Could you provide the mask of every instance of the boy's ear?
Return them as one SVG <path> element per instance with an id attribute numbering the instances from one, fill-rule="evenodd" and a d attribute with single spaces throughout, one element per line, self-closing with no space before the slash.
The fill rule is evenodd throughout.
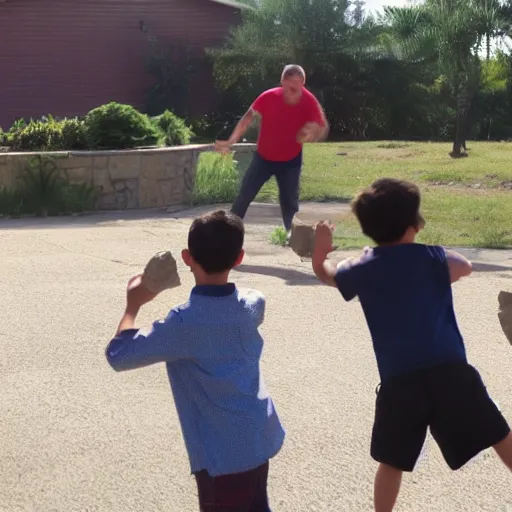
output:
<path id="1" fill-rule="evenodd" d="M 416 228 L 415 226 L 416 233 L 417 233 L 423 229 L 425 228 L 426 222 L 424 218 L 421 214 L 418 214 L 418 218 Z"/>
<path id="2" fill-rule="evenodd" d="M 235 263 L 234 267 L 235 267 L 241 264 L 245 255 L 245 253 L 244 249 L 242 249 Z"/>
<path id="3" fill-rule="evenodd" d="M 192 263 L 192 258 L 188 249 L 183 249 L 181 254 L 184 262 L 188 267 L 191 267 Z"/>

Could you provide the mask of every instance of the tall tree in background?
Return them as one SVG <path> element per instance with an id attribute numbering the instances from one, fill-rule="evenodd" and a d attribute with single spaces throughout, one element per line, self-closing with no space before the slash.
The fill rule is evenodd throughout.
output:
<path id="1" fill-rule="evenodd" d="M 490 49 L 490 41 L 499 28 L 500 12 L 497 5 L 492 6 L 492 0 L 427 0 L 422 5 L 404 8 L 386 8 L 385 15 L 388 25 L 405 58 L 418 62 L 433 63 L 442 77 L 446 80 L 456 101 L 457 111 L 457 121 L 453 149 L 450 155 L 454 157 L 467 156 L 465 149 L 469 109 L 473 98 L 479 87 L 481 72 L 480 60 L 478 54 L 484 40 Z"/>
<path id="2" fill-rule="evenodd" d="M 357 28 L 363 25 L 365 14 L 365 0 L 353 0 L 352 5 L 353 3 L 352 17 L 353 23 Z"/>
<path id="3" fill-rule="evenodd" d="M 492 53 L 492 42 L 504 36 L 506 32 L 506 22 L 504 16 L 504 7 L 499 0 L 475 0 L 475 6 L 476 14 L 480 24 L 478 31 L 481 39 L 479 44 L 480 50 L 483 43 L 485 47 L 486 60 L 489 61 Z"/>
<path id="4" fill-rule="evenodd" d="M 370 16 L 364 16 L 362 1 L 356 7 L 356 19 L 351 4 L 348 0 L 262 0 L 259 9 L 245 13 L 244 23 L 234 30 L 232 37 L 223 49 L 211 51 L 217 83 L 224 89 L 237 88 L 247 96 L 253 96 L 268 86 L 277 85 L 283 65 L 290 63 L 299 63 L 307 70 L 307 84 L 323 103 L 332 122 L 332 132 L 342 133 L 354 138 L 367 138 L 369 125 L 384 125 L 385 108 L 375 104 L 383 101 L 384 95 L 375 94 L 379 88 L 373 64 L 389 57 L 381 48 L 377 39 L 382 29 Z M 382 76 L 389 73 L 391 67 L 383 65 L 379 71 Z"/>
<path id="5" fill-rule="evenodd" d="M 217 83 L 224 97 L 231 97 L 223 111 L 233 114 L 225 122 L 233 124 L 256 95 L 266 88 L 278 85 L 280 72 L 286 63 L 299 63 L 306 69 L 308 86 L 321 100 L 330 119 L 332 135 L 353 140 L 390 138 L 444 140 L 453 140 L 452 157 L 466 156 L 465 141 L 470 123 L 469 113 L 478 113 L 477 133 L 486 137 L 497 137 L 507 136 L 512 129 L 505 121 L 500 99 L 508 96 L 508 89 L 488 89 L 489 66 L 484 69 L 480 55 L 486 55 L 490 64 L 495 40 L 512 33 L 512 0 L 503 6 L 502 0 L 425 0 L 404 8 L 387 8 L 383 17 L 375 19 L 364 12 L 364 0 L 258 0 L 256 9 L 245 11 L 243 23 L 234 29 L 229 40 L 223 48 L 210 51 Z"/>

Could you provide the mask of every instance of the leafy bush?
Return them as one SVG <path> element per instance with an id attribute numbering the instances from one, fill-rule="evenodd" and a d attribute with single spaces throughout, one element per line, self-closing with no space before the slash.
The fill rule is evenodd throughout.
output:
<path id="1" fill-rule="evenodd" d="M 155 125 L 165 136 L 165 144 L 169 146 L 189 144 L 193 134 L 191 127 L 187 126 L 184 120 L 168 110 L 158 116 L 151 119 Z"/>
<path id="2" fill-rule="evenodd" d="M 285 228 L 281 226 L 279 226 L 272 231 L 270 235 L 270 242 L 274 245 L 276 245 L 284 247 L 287 245 L 288 241 L 288 234 Z"/>
<path id="3" fill-rule="evenodd" d="M 148 116 L 138 112 L 133 106 L 111 102 L 111 103 L 98 107 L 89 112 L 85 118 L 88 146 L 93 149 L 126 149 L 144 146 L 161 145 L 163 138 L 162 133 L 150 120 Z"/>
<path id="4" fill-rule="evenodd" d="M 83 120 L 76 118 L 67 118 L 61 121 L 62 133 L 62 149 L 82 150 L 87 149 L 87 144 L 86 127 Z"/>
<path id="5" fill-rule="evenodd" d="M 196 204 L 211 204 L 227 202 L 232 202 L 236 197 L 238 191 L 240 176 L 238 171 L 232 154 L 222 154 L 209 152 L 201 154 L 198 161 L 195 182 L 195 186 L 192 201 Z"/>
<path id="6" fill-rule="evenodd" d="M 46 151 L 100 149 L 129 149 L 143 146 L 168 145 L 181 145 L 190 143 L 193 133 L 191 128 L 180 118 L 170 111 L 166 111 L 162 114 L 151 119 L 131 106 L 113 102 L 94 109 L 88 113 L 85 119 L 71 118 L 56 120 L 50 115 L 37 120 L 31 119 L 28 124 L 22 119 L 16 120 L 7 133 L 0 132 L 0 145 L 5 144 L 15 151 Z"/>
<path id="7" fill-rule="evenodd" d="M 5 134 L 5 143 L 10 146 L 12 145 L 12 142 L 17 136 L 26 126 L 26 122 L 22 119 L 17 119 L 10 128 Z"/>
<path id="8" fill-rule="evenodd" d="M 27 124 L 15 123 L 7 135 L 8 143 L 12 150 L 17 151 L 50 151 L 62 149 L 62 125 L 51 116 L 38 120 L 32 120 Z"/>

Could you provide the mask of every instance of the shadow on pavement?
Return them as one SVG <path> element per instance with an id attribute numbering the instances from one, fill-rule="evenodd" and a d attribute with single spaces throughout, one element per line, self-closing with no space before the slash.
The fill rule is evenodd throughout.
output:
<path id="1" fill-rule="evenodd" d="M 98 226 L 110 227 L 124 225 L 128 226 L 130 222 L 153 220 L 153 221 L 192 220 L 198 216 L 219 209 L 229 210 L 232 204 L 223 204 L 200 206 L 184 206 L 166 207 L 88 212 L 83 215 L 71 216 L 63 216 L 40 218 L 36 217 L 10 218 L 0 218 L 0 229 L 38 229 L 61 228 L 74 228 Z M 281 225 L 281 212 L 279 204 L 273 203 L 253 203 L 250 207 L 244 220 L 245 225 L 253 224 L 274 226 Z M 346 202 L 341 201 L 334 203 L 318 203 L 305 201 L 301 203 L 301 213 L 306 219 L 320 220 L 329 219 L 334 221 L 348 209 Z"/>
<path id="2" fill-rule="evenodd" d="M 253 265 L 245 265 L 243 264 L 232 270 L 235 272 L 264 275 L 267 276 L 279 278 L 285 281 L 288 286 L 312 286 L 321 284 L 319 280 L 314 275 L 289 268 L 271 266 Z"/>
<path id="3" fill-rule="evenodd" d="M 510 266 L 501 265 L 489 263 L 472 262 L 474 272 L 491 272 L 508 271 L 512 272 L 512 267 Z"/>

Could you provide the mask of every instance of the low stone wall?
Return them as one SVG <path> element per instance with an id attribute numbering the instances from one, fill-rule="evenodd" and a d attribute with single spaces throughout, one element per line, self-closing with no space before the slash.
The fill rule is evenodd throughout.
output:
<path id="1" fill-rule="evenodd" d="M 15 187 L 19 175 L 34 157 L 38 155 L 49 158 L 71 183 L 88 183 L 98 188 L 100 195 L 97 205 L 98 209 L 117 209 L 163 207 L 187 203 L 193 190 L 197 163 L 199 156 L 202 152 L 214 150 L 211 145 L 191 145 L 174 147 L 113 151 L 92 151 L 29 153 L 0 153 L 0 187 Z M 242 167 L 246 167 L 248 159 L 255 149 L 255 144 L 236 144 L 233 149 L 237 160 L 241 160 Z"/>

